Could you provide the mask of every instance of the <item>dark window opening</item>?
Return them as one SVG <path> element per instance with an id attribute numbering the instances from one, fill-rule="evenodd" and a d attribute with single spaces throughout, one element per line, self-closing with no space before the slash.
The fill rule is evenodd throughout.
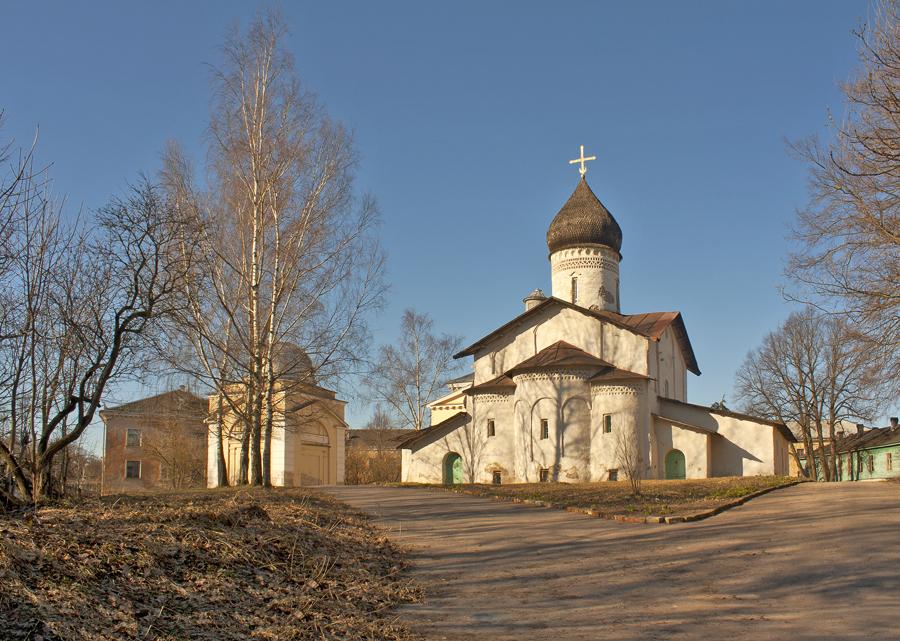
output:
<path id="1" fill-rule="evenodd" d="M 611 481 L 617 481 L 618 479 L 618 469 L 611 469 L 609 470 L 608 471 L 608 480 Z"/>
<path id="2" fill-rule="evenodd" d="M 541 419 L 540 424 L 540 438 L 545 439 L 549 438 L 549 421 L 546 419 Z"/>
<path id="3" fill-rule="evenodd" d="M 541 483 L 549 482 L 550 478 L 550 473 L 548 468 L 541 468 L 539 475 L 539 479 Z"/>
<path id="4" fill-rule="evenodd" d="M 492 484 L 496 485 L 500 485 L 502 480 L 501 477 L 501 472 L 495 470 L 492 474 Z"/>
<path id="5" fill-rule="evenodd" d="M 608 414 L 603 416 L 603 429 L 604 433 L 612 433 L 612 416 Z"/>
<path id="6" fill-rule="evenodd" d="M 493 419 L 487 421 L 487 437 L 491 437 L 495 436 L 495 423 Z"/>
<path id="7" fill-rule="evenodd" d="M 141 461 L 126 461 L 126 479 L 139 479 L 141 475 Z"/>

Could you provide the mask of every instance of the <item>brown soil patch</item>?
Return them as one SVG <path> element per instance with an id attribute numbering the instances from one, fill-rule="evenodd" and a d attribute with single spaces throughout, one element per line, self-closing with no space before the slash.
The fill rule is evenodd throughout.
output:
<path id="1" fill-rule="evenodd" d="M 417 638 L 394 619 L 393 607 L 420 599 L 420 590 L 407 579 L 402 552 L 374 529 L 363 515 L 330 498 L 297 490 L 227 490 L 110 498 L 75 504 L 44 507 L 26 514 L 0 516 L 0 639 L 58 640 L 189 639 L 238 640 L 360 639 L 405 640 Z"/>

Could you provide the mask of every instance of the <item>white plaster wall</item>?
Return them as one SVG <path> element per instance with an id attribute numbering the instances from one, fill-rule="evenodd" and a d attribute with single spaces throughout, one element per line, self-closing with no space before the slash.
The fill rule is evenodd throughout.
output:
<path id="1" fill-rule="evenodd" d="M 535 316 L 519 327 L 510 330 L 510 334 L 499 337 L 490 345 L 475 354 L 475 385 L 495 378 L 555 342 L 563 340 L 622 369 L 648 375 L 648 359 L 649 339 L 601 320 L 567 308 L 552 308 Z"/>
<path id="2" fill-rule="evenodd" d="M 618 312 L 620 308 L 619 299 L 619 254 L 608 247 L 594 246 L 564 249 L 550 255 L 552 287 L 552 296 L 589 308 L 594 305 L 604 310 Z M 578 300 L 572 300 L 571 282 L 573 277 L 578 277 Z"/>
<path id="3" fill-rule="evenodd" d="M 619 458 L 619 443 L 621 439 L 636 436 L 645 466 L 651 465 L 649 429 L 649 410 L 647 404 L 647 382 L 638 383 L 594 385 L 591 390 L 592 402 L 591 427 L 591 447 L 590 474 L 593 481 L 607 480 L 610 469 L 622 469 Z M 608 413 L 612 418 L 612 432 L 608 434 L 603 432 L 603 419 Z M 646 468 L 644 474 L 648 476 Z"/>
<path id="4" fill-rule="evenodd" d="M 710 476 L 748 476 L 777 474 L 783 467 L 783 462 L 787 448 L 787 442 L 774 426 L 749 420 L 719 415 L 700 408 L 666 402 L 663 398 L 660 402 L 660 413 L 665 417 L 715 433 L 718 437 L 712 439 L 711 466 Z"/>
<path id="5" fill-rule="evenodd" d="M 294 486 L 294 456 L 287 457 L 285 452 L 292 451 L 289 447 L 296 435 L 285 430 L 284 412 L 277 412 L 273 418 L 271 445 L 271 481 L 274 486 Z"/>
<path id="6" fill-rule="evenodd" d="M 656 478 L 665 479 L 665 458 L 670 451 L 674 449 L 680 450 L 685 455 L 685 466 L 686 478 L 693 479 L 708 478 L 710 474 L 710 460 L 714 435 L 700 430 L 691 430 L 657 418 L 654 422 L 654 431 L 657 461 Z"/>
<path id="7" fill-rule="evenodd" d="M 515 455 L 516 428 L 514 411 L 515 399 L 512 394 L 489 394 L 473 394 L 468 400 L 470 413 L 477 433 L 485 435 L 483 439 L 478 439 L 475 443 L 482 443 L 481 451 L 473 451 L 469 456 L 475 457 L 478 471 L 478 482 L 491 482 L 494 471 L 500 472 L 502 483 L 517 482 L 517 477 L 514 465 Z M 487 420 L 494 420 L 495 428 L 495 436 L 487 437 Z M 466 455 L 459 451 L 465 460 Z M 448 444 L 454 439 L 448 438 Z"/>
<path id="8" fill-rule="evenodd" d="M 686 379 L 686 364 L 676 339 L 674 331 L 670 325 L 663 333 L 658 342 L 651 342 L 650 350 L 649 367 L 652 372 L 650 376 L 656 379 L 655 388 L 658 395 L 662 397 L 683 401 L 687 400 Z"/>
<path id="9" fill-rule="evenodd" d="M 218 469 L 217 464 L 218 440 L 218 432 L 216 424 L 212 424 L 208 426 L 207 469 L 207 487 L 210 488 L 216 487 Z"/>
<path id="10" fill-rule="evenodd" d="M 335 427 L 335 442 L 333 446 L 336 450 L 336 475 L 335 484 L 342 485 L 345 483 L 345 470 L 346 448 L 346 429 L 341 425 L 337 424 Z"/>
<path id="11" fill-rule="evenodd" d="M 590 390 L 586 379 L 592 372 L 585 371 L 561 370 L 526 373 L 515 376 L 516 388 L 515 397 L 516 449 L 518 450 L 515 463 L 516 476 L 522 483 L 539 481 L 541 469 L 548 469 L 552 479 L 565 482 L 590 481 Z M 548 420 L 548 438 L 541 439 L 541 419 Z"/>
<path id="12" fill-rule="evenodd" d="M 496 448 L 502 448 L 502 437 L 487 438 L 484 425 L 470 419 L 466 424 L 428 444 L 405 450 L 401 458 L 402 466 L 401 477 L 407 482 L 432 483 L 443 483 L 443 465 L 445 457 L 451 453 L 459 454 L 463 462 L 464 482 L 473 482 L 486 483 L 491 481 L 491 473 L 488 469 L 489 461 L 496 459 Z"/>

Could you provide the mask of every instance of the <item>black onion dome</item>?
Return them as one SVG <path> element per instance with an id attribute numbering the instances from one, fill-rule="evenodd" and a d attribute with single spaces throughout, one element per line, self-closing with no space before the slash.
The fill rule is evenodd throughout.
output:
<path id="1" fill-rule="evenodd" d="M 622 231 L 615 219 L 595 195 L 583 175 L 573 193 L 554 218 L 549 227 L 547 234 L 547 242 L 550 253 L 570 247 L 588 245 L 605 245 L 619 252 L 622 244 Z"/>

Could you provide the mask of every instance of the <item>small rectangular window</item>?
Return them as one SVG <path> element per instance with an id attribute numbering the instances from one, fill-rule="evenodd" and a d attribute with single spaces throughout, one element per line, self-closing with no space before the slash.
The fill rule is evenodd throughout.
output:
<path id="1" fill-rule="evenodd" d="M 805 458 L 805 449 L 803 448 L 796 448 L 796 450 L 798 458 Z"/>
<path id="2" fill-rule="evenodd" d="M 617 481 L 618 479 L 618 469 L 609 469 L 608 472 L 608 480 L 611 481 Z"/>
<path id="3" fill-rule="evenodd" d="M 578 277 L 572 277 L 571 282 L 571 302 L 576 305 L 578 301 Z"/>
<path id="4" fill-rule="evenodd" d="M 548 419 L 541 419 L 540 424 L 540 438 L 545 439 L 549 438 L 549 423 Z"/>
<path id="5" fill-rule="evenodd" d="M 890 471 L 893 470 L 892 455 L 892 453 L 886 453 L 885 456 L 885 462 L 886 470 Z"/>
<path id="6" fill-rule="evenodd" d="M 869 454 L 867 458 L 867 465 L 866 463 L 867 470 L 870 474 L 874 472 L 874 455 L 870 454 Z"/>
<path id="7" fill-rule="evenodd" d="M 489 419 L 487 422 L 487 437 L 491 437 L 495 436 L 495 423 L 493 419 Z"/>
<path id="8" fill-rule="evenodd" d="M 136 428 L 128 428 L 126 434 L 126 447 L 139 447 L 141 443 L 141 431 Z"/>
<path id="9" fill-rule="evenodd" d="M 541 468 L 539 475 L 539 479 L 541 483 L 549 482 L 550 478 L 550 474 L 549 469 L 545 468 Z"/>
<path id="10" fill-rule="evenodd" d="M 502 480 L 501 476 L 501 472 L 495 470 L 492 474 L 492 484 L 496 485 L 500 485 Z"/>
<path id="11" fill-rule="evenodd" d="M 612 417 L 609 413 L 603 416 L 603 433 L 612 433 Z"/>
<path id="12" fill-rule="evenodd" d="M 141 478 L 141 461 L 126 461 L 126 466 L 125 475 L 126 479 L 137 479 Z"/>

